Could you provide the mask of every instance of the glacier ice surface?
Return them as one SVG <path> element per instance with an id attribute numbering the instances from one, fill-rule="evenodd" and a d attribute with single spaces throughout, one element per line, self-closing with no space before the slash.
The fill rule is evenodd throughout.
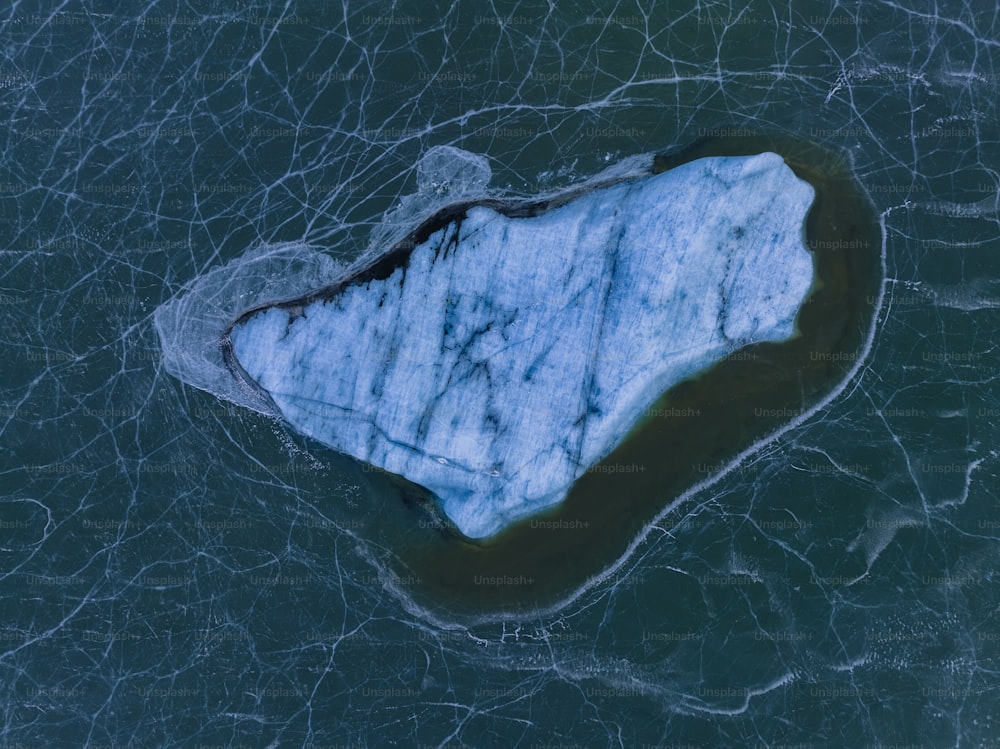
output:
<path id="1" fill-rule="evenodd" d="M 813 261 L 805 245 L 805 219 L 815 192 L 774 153 L 750 156 L 703 158 L 665 172 L 600 187 L 536 216 L 512 218 L 480 204 L 436 231 L 385 279 L 350 282 L 334 296 L 309 303 L 297 315 L 278 305 L 258 312 L 232 327 L 229 344 L 244 372 L 266 391 L 290 426 L 328 446 L 428 488 L 460 531 L 471 539 L 489 537 L 516 521 L 559 503 L 579 477 L 611 452 L 666 390 L 751 342 L 786 340 L 795 334 L 795 317 L 813 282 Z"/>

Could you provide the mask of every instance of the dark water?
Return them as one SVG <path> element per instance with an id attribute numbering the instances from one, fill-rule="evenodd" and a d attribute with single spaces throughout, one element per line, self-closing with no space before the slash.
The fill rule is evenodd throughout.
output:
<path id="1" fill-rule="evenodd" d="M 715 746 L 995 747 L 1000 704 L 997 455 L 998 203 L 998 12 L 949 3 L 902 8 L 865 2 L 837 6 L 808 2 L 780 9 L 767 4 L 551 8 L 548 4 L 441 5 L 293 6 L 64 5 L 59 12 L 23 3 L 0 14 L 0 316 L 0 456 L 0 687 L 3 699 L 2 743 L 11 746 Z M 604 582 L 555 610 L 456 622 L 449 608 L 407 598 L 422 574 L 379 539 L 423 531 L 389 479 L 289 434 L 273 421 L 182 384 L 164 372 L 151 314 L 185 283 L 261 244 L 305 240 L 347 260 L 359 254 L 385 213 L 415 189 L 412 165 L 433 145 L 451 145 L 489 157 L 495 188 L 520 196 L 565 187 L 633 153 L 668 152 L 704 137 L 808 139 L 837 154 L 869 195 L 886 230 L 885 285 L 871 349 L 840 396 L 659 521 Z M 571 572 L 587 562 L 583 551 L 561 559 Z"/>

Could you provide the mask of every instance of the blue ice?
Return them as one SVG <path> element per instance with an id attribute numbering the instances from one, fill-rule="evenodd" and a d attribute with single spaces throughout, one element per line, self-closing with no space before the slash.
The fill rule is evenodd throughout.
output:
<path id="1" fill-rule="evenodd" d="M 413 250 L 407 262 L 385 279 L 349 285 L 333 299 L 313 302 L 295 317 L 275 306 L 249 318 L 231 331 L 232 350 L 245 372 L 267 391 L 290 426 L 332 448 L 424 486 L 436 495 L 443 511 L 465 536 L 481 539 L 560 502 L 577 479 L 616 447 L 663 392 L 751 342 L 785 340 L 795 335 L 795 318 L 814 281 L 813 259 L 805 244 L 805 219 L 815 192 L 774 153 L 701 159 L 666 172 L 596 189 L 534 218 L 510 218 L 482 205 L 469 209 L 463 220 L 446 225 Z"/>

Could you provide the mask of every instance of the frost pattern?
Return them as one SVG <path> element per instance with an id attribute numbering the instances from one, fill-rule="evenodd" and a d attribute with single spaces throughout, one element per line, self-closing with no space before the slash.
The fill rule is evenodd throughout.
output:
<path id="1" fill-rule="evenodd" d="M 578 745 L 583 746 L 989 746 L 997 734 L 1000 425 L 997 186 L 1000 182 L 1000 11 L 985 3 L 769 2 L 438 4 L 416 2 L 193 4 L 156 0 L 146 4 L 13 3 L 0 12 L 0 342 L 0 589 L 5 605 L 0 637 L 1 741 L 10 746 Z M 219 310 L 192 333 L 209 388 L 222 389 L 206 340 L 241 292 L 202 285 L 214 270 L 262 247 L 248 292 L 257 299 L 284 292 L 267 258 L 318 247 L 333 260 L 307 271 L 323 278 L 394 237 L 395 228 L 377 229 L 409 195 L 426 195 L 413 211 L 432 211 L 435 190 L 530 195 L 565 189 L 626 158 L 671 149 L 706 135 L 761 131 L 809 138 L 843 152 L 883 216 L 887 244 L 885 298 L 872 347 L 839 398 L 663 517 L 598 584 L 550 612 L 469 622 L 417 608 L 406 596 L 408 580 L 392 577 L 374 527 L 396 519 L 377 478 L 288 434 L 268 418 L 179 383 L 178 328 L 163 360 L 157 333 L 171 322 L 153 311 L 187 288 Z M 413 167 L 425 153 L 462 166 L 448 179 L 418 179 Z M 436 146 L 484 155 L 492 172 L 487 184 L 480 163 Z"/>
<path id="2" fill-rule="evenodd" d="M 167 372 L 184 382 L 239 405 L 272 415 L 278 415 L 272 407 L 252 391 L 239 387 L 222 358 L 220 340 L 231 323 L 246 310 L 295 297 L 308 290 L 328 285 L 343 275 L 346 266 L 317 250 L 298 244 L 284 244 L 253 249 L 244 255 L 195 279 L 173 299 L 155 310 L 154 321 L 163 353 L 163 364 Z"/>

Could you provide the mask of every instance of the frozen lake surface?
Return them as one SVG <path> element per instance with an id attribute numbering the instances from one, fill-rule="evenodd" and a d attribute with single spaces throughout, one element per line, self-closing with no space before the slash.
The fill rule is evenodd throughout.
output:
<path id="1" fill-rule="evenodd" d="M 947 0 L 931 3 L 602 3 L 498 2 L 476 6 L 411 2 L 192 4 L 154 0 L 140 4 L 10 4 L 0 19 L 0 140 L 0 546 L 2 746 L 813 746 L 995 747 L 1000 641 L 998 478 L 1000 474 L 1000 270 L 997 166 L 1000 162 L 1000 21 L 992 6 Z M 631 156 L 670 153 L 703 139 L 725 142 L 772 136 L 775 152 L 821 176 L 835 160 L 857 181 L 867 209 L 838 214 L 836 241 L 871 213 L 878 232 L 869 246 L 823 246 L 844 271 L 881 260 L 865 316 L 840 316 L 837 331 L 793 362 L 769 355 L 770 343 L 713 367 L 732 372 L 709 397 L 686 381 L 657 427 L 678 426 L 660 442 L 627 438 L 610 457 L 648 470 L 620 476 L 587 471 L 541 520 L 561 521 L 564 507 L 612 508 L 590 527 L 536 528 L 541 543 L 481 562 L 516 529 L 479 544 L 446 535 L 382 473 L 298 433 L 263 390 L 241 386 L 224 360 L 218 336 L 250 306 L 272 305 L 333 283 L 444 206 L 485 197 L 513 203 L 588 187 L 592 177 L 632 179 L 643 171 Z M 724 393 L 758 383 L 746 373 L 757 364 L 761 381 L 784 376 L 786 398 L 755 404 L 786 431 L 730 466 L 742 427 Z M 507 573 L 500 561 L 517 557 L 575 585 L 546 607 L 522 605 L 532 572 Z M 800 371 L 839 366 L 836 396 L 803 416 Z M 432 561 L 468 582 L 421 604 Z M 832 272 L 802 306 L 799 320 L 837 318 L 813 300 L 842 280 Z M 474 589 L 484 603 L 479 617 L 457 617 L 449 605 Z M 686 472 L 702 483 L 660 492 L 654 478 Z M 791 143 L 811 140 L 837 157 L 808 158 Z M 810 219 L 837 209 L 808 175 L 817 192 Z M 616 533 L 630 540 L 604 558 L 594 548 Z"/>

